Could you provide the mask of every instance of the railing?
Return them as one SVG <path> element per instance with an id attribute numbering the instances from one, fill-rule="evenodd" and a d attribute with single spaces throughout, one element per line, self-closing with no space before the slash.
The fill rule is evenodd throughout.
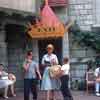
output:
<path id="1" fill-rule="evenodd" d="M 66 7 L 68 3 L 68 0 L 48 0 L 49 5 L 55 7 L 59 6 L 57 7 L 61 6 L 59 7 L 64 7 L 65 6 Z"/>

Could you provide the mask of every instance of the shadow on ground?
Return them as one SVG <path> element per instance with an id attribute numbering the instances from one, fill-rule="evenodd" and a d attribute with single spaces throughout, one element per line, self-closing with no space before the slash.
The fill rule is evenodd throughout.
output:
<path id="1" fill-rule="evenodd" d="M 73 91 L 75 92 L 72 92 L 74 99 L 75 100 L 100 100 L 100 97 L 96 97 L 96 96 L 92 94 L 88 94 L 85 92 L 79 92 Z M 24 100 L 23 93 L 24 92 L 18 92 L 16 97 L 8 97 L 10 98 L 6 100 L 9 100 Z M 38 95 L 38 100 L 46 100 L 45 97 L 45 92 L 39 92 Z M 60 92 L 56 92 L 55 94 L 56 98 L 56 100 L 63 100 L 62 96 Z M 4 99 L 1 97 L 0 96 L 0 100 L 4 100 L 6 99 Z M 32 100 L 31 98 L 30 100 Z"/>

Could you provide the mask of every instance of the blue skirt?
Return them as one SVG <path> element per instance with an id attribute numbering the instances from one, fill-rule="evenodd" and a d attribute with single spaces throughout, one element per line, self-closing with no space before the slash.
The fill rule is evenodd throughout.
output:
<path id="1" fill-rule="evenodd" d="M 46 67 L 44 72 L 41 86 L 41 90 L 59 90 L 60 88 L 60 84 L 61 86 L 60 81 L 59 79 L 54 79 L 50 77 L 49 71 L 49 67 Z"/>

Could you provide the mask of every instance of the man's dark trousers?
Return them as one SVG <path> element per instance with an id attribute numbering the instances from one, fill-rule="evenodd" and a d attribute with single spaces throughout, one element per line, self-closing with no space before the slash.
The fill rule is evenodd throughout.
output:
<path id="1" fill-rule="evenodd" d="M 24 100 L 29 100 L 30 92 L 31 92 L 33 96 L 33 100 L 37 100 L 37 79 L 24 79 Z"/>
<path id="2" fill-rule="evenodd" d="M 65 100 L 73 100 L 73 98 L 69 89 L 68 84 L 69 79 L 69 75 L 65 75 L 61 77 L 61 91 L 63 95 L 64 99 Z"/>

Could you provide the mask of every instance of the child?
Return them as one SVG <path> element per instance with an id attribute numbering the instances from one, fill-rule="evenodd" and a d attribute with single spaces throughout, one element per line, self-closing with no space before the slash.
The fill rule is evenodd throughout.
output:
<path id="1" fill-rule="evenodd" d="M 12 74 L 8 74 L 8 73 L 4 71 L 4 67 L 3 64 L 0 64 L 0 81 L 1 85 L 0 83 L 0 88 L 4 88 L 4 98 L 7 99 L 9 97 L 7 96 L 8 90 L 9 85 L 11 89 L 12 96 L 16 96 L 16 94 L 14 92 L 14 84 L 16 80 L 15 76 Z"/>
<path id="2" fill-rule="evenodd" d="M 68 83 L 69 79 L 69 73 L 70 69 L 69 62 L 68 58 L 64 58 L 63 61 L 64 64 L 63 65 L 61 68 L 62 72 L 61 83 L 61 91 L 63 95 L 64 99 L 65 100 L 73 100 L 73 98 L 69 89 L 68 85 L 69 81 Z"/>

